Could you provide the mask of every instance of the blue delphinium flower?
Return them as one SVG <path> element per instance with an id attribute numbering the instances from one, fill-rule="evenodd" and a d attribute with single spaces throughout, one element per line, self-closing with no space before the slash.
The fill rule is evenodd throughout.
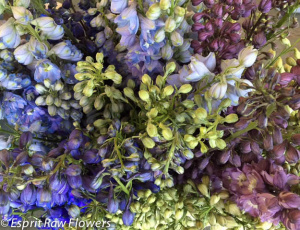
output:
<path id="1" fill-rule="evenodd" d="M 5 23 L 0 26 L 0 49 L 12 48 L 16 48 L 20 43 L 21 39 L 19 34 L 14 24 L 15 20 L 13 18 L 9 18 Z"/>
<path id="2" fill-rule="evenodd" d="M 51 61 L 47 59 L 43 59 L 45 60 L 38 61 L 36 65 L 36 69 L 34 73 L 34 79 L 38 82 L 42 82 L 46 79 L 48 79 L 53 83 L 57 80 L 61 78 L 61 71 L 59 67 L 51 62 Z"/>
<path id="3" fill-rule="evenodd" d="M 128 2 L 127 0 L 112 0 L 111 3 L 111 12 L 117 14 L 121 13 L 127 6 Z"/>
<path id="4" fill-rule="evenodd" d="M 136 7 L 136 3 L 132 3 L 131 6 L 123 10 L 122 13 L 115 18 L 114 22 L 117 23 L 118 27 L 116 31 L 122 36 L 120 42 L 121 45 L 126 47 L 130 46 L 134 43 L 135 39 L 135 36 L 138 30 L 139 26 L 139 18 L 137 14 Z"/>
<path id="5" fill-rule="evenodd" d="M 19 111 L 24 109 L 27 104 L 27 103 L 21 96 L 14 94 L 10 92 L 4 92 L 3 103 L 3 107 L 6 115 L 13 114 L 11 113 L 19 112 Z"/>
<path id="6" fill-rule="evenodd" d="M 9 74 L 5 79 L 1 80 L 1 81 L 0 85 L 5 88 L 9 90 L 15 90 L 24 88 L 30 85 L 31 83 L 31 81 L 29 77 L 25 75 L 19 74 Z"/>
<path id="7" fill-rule="evenodd" d="M 50 54 L 54 53 L 56 55 L 60 58 L 66 60 L 74 61 L 78 61 L 82 59 L 83 55 L 77 48 L 76 46 L 72 45 L 70 41 L 66 40 L 67 41 L 61 42 L 56 45 L 50 50 Z"/>

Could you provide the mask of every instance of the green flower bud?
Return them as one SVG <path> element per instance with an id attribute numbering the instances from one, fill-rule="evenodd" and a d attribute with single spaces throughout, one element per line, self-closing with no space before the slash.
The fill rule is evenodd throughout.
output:
<path id="1" fill-rule="evenodd" d="M 185 114 L 183 113 L 181 114 L 176 114 L 176 120 L 181 123 L 183 123 L 185 120 Z"/>
<path id="2" fill-rule="evenodd" d="M 163 41 L 165 38 L 165 32 L 164 28 L 161 28 L 161 29 L 157 31 L 154 37 L 155 42 L 159 43 Z"/>
<path id="3" fill-rule="evenodd" d="M 166 186 L 170 188 L 174 186 L 174 183 L 172 179 L 170 178 L 169 178 L 165 180 Z"/>
<path id="4" fill-rule="evenodd" d="M 31 164 L 27 164 L 23 166 L 22 165 L 22 170 L 24 174 L 29 175 L 30 175 L 35 171 L 32 165 Z"/>
<path id="5" fill-rule="evenodd" d="M 232 214 L 233 215 L 238 217 L 242 215 L 240 210 L 238 206 L 234 203 L 230 204 L 228 206 L 228 212 Z"/>
<path id="6" fill-rule="evenodd" d="M 156 200 L 156 199 L 155 195 L 151 195 L 147 200 L 147 203 L 150 204 L 154 203 Z"/>
<path id="7" fill-rule="evenodd" d="M 155 20 L 159 18 L 161 14 L 161 9 L 159 5 L 159 3 L 154 3 L 156 4 L 152 4 L 149 8 L 146 14 L 147 18 L 149 18 L 151 20 Z"/>
<path id="8" fill-rule="evenodd" d="M 195 104 L 194 103 L 192 100 L 186 100 L 181 103 L 186 107 L 186 108 L 191 109 L 193 108 Z"/>
<path id="9" fill-rule="evenodd" d="M 24 190 L 27 185 L 25 182 L 25 184 L 21 184 L 17 183 L 16 186 L 16 188 L 20 191 Z"/>
<path id="10" fill-rule="evenodd" d="M 194 158 L 194 153 L 189 149 L 185 149 L 183 152 L 183 154 L 187 160 L 190 160 Z"/>
<path id="11" fill-rule="evenodd" d="M 181 220 L 184 214 L 184 211 L 182 210 L 177 210 L 175 213 L 175 220 L 177 221 Z"/>
<path id="12" fill-rule="evenodd" d="M 165 31 L 170 33 L 174 31 L 176 28 L 176 24 L 175 20 L 171 17 L 168 17 L 168 18 L 165 23 Z"/>
<path id="13" fill-rule="evenodd" d="M 218 195 L 212 195 L 210 199 L 210 205 L 213 206 L 219 202 L 220 198 L 220 196 Z"/>
<path id="14" fill-rule="evenodd" d="M 150 148 L 150 149 L 154 147 L 155 146 L 155 142 L 150 138 L 149 137 L 145 137 L 141 139 L 143 144 L 146 148 Z"/>
<path id="15" fill-rule="evenodd" d="M 159 163 L 155 163 L 151 165 L 151 169 L 154 171 L 158 170 L 161 166 Z"/>
<path id="16" fill-rule="evenodd" d="M 171 85 L 166 86 L 163 90 L 163 94 L 164 98 L 165 96 L 169 96 L 173 94 L 174 90 L 173 86 Z"/>
<path id="17" fill-rule="evenodd" d="M 222 139 L 217 139 L 215 140 L 216 146 L 220 149 L 225 149 L 227 145 L 225 141 Z"/>
<path id="18" fill-rule="evenodd" d="M 157 208 L 158 207 L 161 207 L 165 205 L 165 202 L 162 200 L 158 200 L 156 203 Z"/>
<path id="19" fill-rule="evenodd" d="M 137 93 L 139 93 L 139 97 L 144 101 L 148 101 L 150 97 L 149 92 L 144 90 L 141 90 Z"/>
<path id="20" fill-rule="evenodd" d="M 189 84 L 185 84 L 181 86 L 178 92 L 179 93 L 183 93 L 184 94 L 188 93 L 192 90 L 192 86 Z"/>
<path id="21" fill-rule="evenodd" d="M 223 108 L 226 108 L 230 106 L 232 102 L 231 101 L 231 100 L 227 98 L 225 99 L 220 103 L 219 107 L 222 111 Z"/>
<path id="22" fill-rule="evenodd" d="M 87 96 L 83 96 L 80 100 L 79 103 L 82 107 L 87 106 L 89 103 L 89 98 Z"/>
<path id="23" fill-rule="evenodd" d="M 102 109 L 105 103 L 105 101 L 103 100 L 101 95 L 100 95 L 98 96 L 97 96 L 94 102 L 94 105 L 95 109 L 100 110 Z"/>
<path id="24" fill-rule="evenodd" d="M 148 213 L 150 211 L 150 207 L 149 206 L 146 206 L 142 207 L 142 212 L 144 213 Z"/>
<path id="25" fill-rule="evenodd" d="M 169 128 L 164 128 L 162 131 L 162 133 L 163 137 L 167 140 L 172 140 L 173 136 L 172 130 Z"/>
<path id="26" fill-rule="evenodd" d="M 158 114 L 158 110 L 156 108 L 152 108 L 147 114 L 147 117 L 151 118 L 155 118 Z"/>
<path id="27" fill-rule="evenodd" d="M 145 198 L 145 191 L 144 190 L 140 190 L 137 192 L 137 196 L 140 198 Z"/>
<path id="28" fill-rule="evenodd" d="M 238 121 L 238 115 L 236 114 L 230 114 L 225 117 L 225 122 L 230 123 L 234 123 Z"/>
<path id="29" fill-rule="evenodd" d="M 175 11 L 174 11 L 176 15 L 178 15 L 180 17 L 184 17 L 185 15 L 185 9 L 183 7 L 177 6 L 175 7 Z"/>
<path id="30" fill-rule="evenodd" d="M 54 98 L 50 95 L 49 94 L 46 98 L 46 103 L 48 106 L 53 105 L 54 101 Z"/>
<path id="31" fill-rule="evenodd" d="M 291 66 L 297 66 L 297 64 L 295 60 L 296 59 L 291 58 L 293 57 L 288 57 L 286 60 L 287 64 Z"/>
<path id="32" fill-rule="evenodd" d="M 203 108 L 198 108 L 195 112 L 196 117 L 201 120 L 208 118 L 207 117 L 207 111 Z"/>
<path id="33" fill-rule="evenodd" d="M 187 143 L 187 147 L 191 149 L 195 149 L 198 145 L 198 141 L 196 140 L 192 140 L 194 141 L 191 141 Z"/>
<path id="34" fill-rule="evenodd" d="M 160 186 L 161 182 L 161 178 L 157 178 L 155 181 L 155 184 L 159 186 Z"/>
<path id="35" fill-rule="evenodd" d="M 57 112 L 57 107 L 52 105 L 48 106 L 48 112 L 50 116 L 55 116 Z"/>
<path id="36" fill-rule="evenodd" d="M 94 123 L 93 123 L 95 127 L 99 128 L 103 128 L 101 127 L 106 126 L 107 122 L 108 121 L 101 119 L 96 120 Z"/>
<path id="37" fill-rule="evenodd" d="M 201 149 L 200 149 L 202 153 L 206 153 L 208 151 L 208 147 L 202 142 L 200 140 Z"/>
<path id="38" fill-rule="evenodd" d="M 184 168 L 180 166 L 179 165 L 176 169 L 176 172 L 179 174 L 183 174 L 184 172 Z"/>
<path id="39" fill-rule="evenodd" d="M 176 68 L 176 64 L 173 62 L 169 62 L 166 66 L 166 73 L 169 74 L 170 74 L 174 72 Z"/>
<path id="40" fill-rule="evenodd" d="M 55 98 L 54 101 L 54 105 L 58 107 L 61 107 L 62 103 L 62 100 L 59 98 Z"/>
<path id="41" fill-rule="evenodd" d="M 88 87 L 88 85 L 86 85 L 83 90 L 84 91 L 82 91 L 85 96 L 90 97 L 93 95 L 93 88 Z"/>
<path id="42" fill-rule="evenodd" d="M 212 225 L 216 225 L 217 222 L 216 219 L 215 215 L 212 213 L 210 213 L 208 220 L 209 224 Z"/>
<path id="43" fill-rule="evenodd" d="M 163 10 L 168 10 L 171 6 L 171 0 L 160 0 L 160 8 Z"/>
<path id="44" fill-rule="evenodd" d="M 205 184 L 201 183 L 203 184 L 199 184 L 197 187 L 198 189 L 201 193 L 202 194 L 207 197 L 209 196 L 208 189 L 208 188 Z"/>
<path id="45" fill-rule="evenodd" d="M 127 87 L 125 89 L 124 87 L 124 92 L 125 96 L 129 98 L 134 101 L 136 100 L 136 98 L 134 94 L 134 92 L 131 88 Z"/>
<path id="46" fill-rule="evenodd" d="M 70 92 L 65 92 L 61 94 L 60 97 L 60 98 L 64 100 L 68 100 L 71 99 L 72 96 Z"/>
<path id="47" fill-rule="evenodd" d="M 76 100 L 80 100 L 84 95 L 80 92 L 75 92 L 74 95 L 74 97 Z"/>
<path id="48" fill-rule="evenodd" d="M 210 180 L 209 176 L 206 175 L 201 178 L 203 184 L 206 184 L 204 185 L 209 186 L 210 182 Z"/>
<path id="49" fill-rule="evenodd" d="M 164 80 L 162 76 L 160 75 L 158 75 L 156 79 L 156 85 L 160 88 L 163 86 L 164 82 Z"/>
<path id="50" fill-rule="evenodd" d="M 168 219 L 169 218 L 172 216 L 173 213 L 174 212 L 168 209 L 166 209 L 164 213 L 164 218 Z"/>
<path id="51" fill-rule="evenodd" d="M 127 87 L 128 87 L 132 89 L 136 88 L 135 87 L 135 82 L 131 79 L 129 79 L 127 83 Z"/>
<path id="52" fill-rule="evenodd" d="M 44 97 L 42 96 L 40 96 L 36 98 L 35 103 L 37 106 L 41 106 L 46 105 L 46 102 Z"/>
<path id="53" fill-rule="evenodd" d="M 171 41 L 173 45 L 173 46 L 178 47 L 182 45 L 183 43 L 183 38 L 177 31 L 173 31 L 171 34 Z"/>
<path id="54" fill-rule="evenodd" d="M 142 81 L 145 85 L 150 86 L 151 84 L 152 79 L 150 77 L 148 74 L 144 74 L 142 77 Z"/>
<path id="55" fill-rule="evenodd" d="M 226 221 L 227 223 L 226 218 L 222 217 L 224 216 L 218 215 L 216 218 L 217 223 L 220 225 L 225 227 L 226 225 Z"/>
<path id="56" fill-rule="evenodd" d="M 219 194 L 220 198 L 223 199 L 223 200 L 228 198 L 229 197 L 229 193 L 226 191 L 221 191 Z"/>
<path id="57" fill-rule="evenodd" d="M 147 125 L 147 132 L 150 137 L 156 137 L 158 133 L 157 131 L 157 127 L 154 125 L 150 123 Z"/>
<path id="58" fill-rule="evenodd" d="M 60 81 L 56 81 L 56 83 L 54 85 L 54 89 L 55 91 L 59 91 L 63 89 L 64 88 L 64 84 Z"/>

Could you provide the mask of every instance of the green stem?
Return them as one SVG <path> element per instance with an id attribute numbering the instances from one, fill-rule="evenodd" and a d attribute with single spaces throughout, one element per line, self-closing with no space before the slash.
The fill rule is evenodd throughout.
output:
<path id="1" fill-rule="evenodd" d="M 241 136 L 243 134 L 247 132 L 256 128 L 257 128 L 258 124 L 258 122 L 256 121 L 252 122 L 248 125 L 248 127 L 242 130 L 236 132 L 229 137 L 224 140 L 227 142 L 227 143 L 236 138 Z"/>
<path id="2" fill-rule="evenodd" d="M 130 195 L 130 192 L 128 190 L 123 184 L 118 177 L 114 176 L 113 177 L 122 189 L 127 195 Z"/>
<path id="3" fill-rule="evenodd" d="M 167 175 L 168 173 L 169 167 L 172 160 L 174 156 L 176 146 L 177 142 L 177 133 L 175 130 L 176 134 L 176 135 L 173 141 L 169 152 L 167 156 L 167 160 L 164 170 L 164 175 Z"/>
<path id="4" fill-rule="evenodd" d="M 6 130 L 0 129 L 0 133 L 11 134 L 9 135 L 18 136 L 16 135 L 20 136 L 19 135 L 18 133 L 11 132 Z"/>
<path id="5" fill-rule="evenodd" d="M 123 162 L 121 153 L 119 149 L 118 142 L 117 138 L 114 138 L 114 149 L 116 152 L 120 161 L 122 169 L 123 168 L 124 170 L 125 167 Z"/>
<path id="6" fill-rule="evenodd" d="M 299 6 L 299 1 L 298 1 L 288 9 L 288 11 L 281 19 L 276 25 L 275 28 L 279 28 L 289 19 L 292 14 Z"/>

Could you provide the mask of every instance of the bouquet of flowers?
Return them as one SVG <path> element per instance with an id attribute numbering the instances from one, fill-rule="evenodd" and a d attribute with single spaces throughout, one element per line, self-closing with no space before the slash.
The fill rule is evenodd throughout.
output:
<path id="1" fill-rule="evenodd" d="M 34 0 L 0 0 L 0 134 L 0 213 L 2 220 L 10 225 L 33 218 L 41 223 L 38 228 L 45 229 L 176 230 L 200 230 L 209 227 L 213 230 L 244 229 L 274 230 L 279 229 L 300 230 L 300 52 L 296 43 L 290 43 L 289 32 L 298 26 L 293 13 L 300 5 L 300 0 L 85 0 L 76 1 Z M 102 225 L 86 224 L 102 221 Z"/>

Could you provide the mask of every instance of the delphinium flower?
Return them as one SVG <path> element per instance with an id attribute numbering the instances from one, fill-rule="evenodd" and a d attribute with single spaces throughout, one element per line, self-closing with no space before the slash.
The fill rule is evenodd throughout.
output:
<path id="1" fill-rule="evenodd" d="M 289 30 L 289 25 L 285 26 L 283 26 L 286 17 L 275 16 L 269 12 L 275 5 L 279 5 L 277 13 L 280 15 L 290 16 L 291 14 L 296 8 L 295 4 L 291 3 L 285 4 L 283 2 L 279 3 L 276 1 L 267 0 L 257 1 L 219 1 L 215 2 L 194 0 L 192 5 L 198 5 L 203 2 L 207 9 L 200 13 L 196 13 L 193 17 L 194 22 L 192 30 L 198 33 L 198 39 L 191 42 L 195 52 L 201 54 L 206 54 L 210 52 L 216 52 L 217 61 L 219 64 L 221 60 L 226 59 L 236 58 L 239 51 L 247 44 L 251 44 L 255 46 L 255 48 L 260 48 L 266 44 L 267 40 L 278 39 L 282 32 Z M 241 18 L 246 18 L 243 23 L 230 21 L 230 19 L 237 20 Z M 241 35 L 243 30 L 245 33 L 244 37 Z M 293 26 L 293 21 L 289 24 Z M 290 13 L 282 13 L 287 11 Z"/>

